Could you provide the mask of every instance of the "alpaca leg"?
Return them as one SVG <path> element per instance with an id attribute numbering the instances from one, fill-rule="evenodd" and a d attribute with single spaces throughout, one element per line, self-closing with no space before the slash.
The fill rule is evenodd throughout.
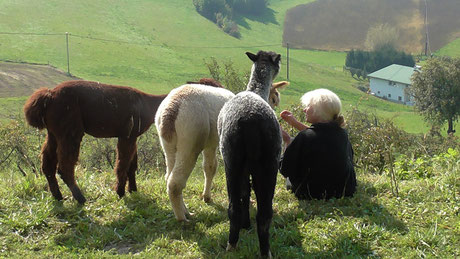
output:
<path id="1" fill-rule="evenodd" d="M 86 200 L 78 186 L 75 180 L 74 169 L 75 171 L 75 166 L 78 160 L 80 145 L 83 135 L 73 134 L 71 138 L 67 138 L 61 139 L 58 143 L 57 156 L 58 154 L 58 172 L 63 180 L 71 191 L 74 198 L 82 205 Z"/>
<path id="2" fill-rule="evenodd" d="M 185 154 L 178 154 L 176 158 L 176 162 L 174 167 L 171 172 L 167 181 L 167 189 L 170 200 L 175 216 L 178 221 L 187 221 L 186 216 L 189 214 L 183 200 L 182 190 L 186 187 L 186 182 L 192 171 L 195 165 L 199 153 L 192 154 L 195 152 L 187 153 Z"/>
<path id="3" fill-rule="evenodd" d="M 50 191 L 55 199 L 62 200 L 62 193 L 60 192 L 56 176 L 57 162 L 58 164 L 56 149 L 57 151 L 57 145 L 56 138 L 52 134 L 48 132 L 47 136 L 42 148 L 42 171 L 46 177 Z"/>
<path id="4" fill-rule="evenodd" d="M 277 166 L 275 163 L 271 168 L 266 166 L 260 170 L 256 171 L 253 175 L 253 185 L 256 196 L 257 202 L 257 213 L 256 217 L 257 223 L 257 231 L 259 240 L 259 244 L 260 252 L 262 257 L 271 257 L 269 241 L 269 229 L 271 222 L 273 214 L 273 210 L 272 205 L 276 181 Z"/>
<path id="5" fill-rule="evenodd" d="M 214 148 L 209 148 L 204 150 L 203 153 L 203 165 L 205 180 L 205 184 L 203 194 L 203 200 L 208 204 L 211 200 L 211 192 L 212 182 L 217 170 L 218 162 L 216 153 L 217 151 L 217 147 L 212 147 Z"/>
<path id="6" fill-rule="evenodd" d="M 242 219 L 241 227 L 245 229 L 249 229 L 250 227 L 250 217 L 249 212 L 250 202 L 251 186 L 249 176 L 249 174 L 247 174 L 241 183 L 241 196 L 242 208 L 241 221 Z"/>
<path id="7" fill-rule="evenodd" d="M 115 170 L 117 177 L 116 191 L 120 198 L 124 196 L 126 184 L 128 176 L 128 172 L 130 168 L 132 159 L 133 160 L 136 149 L 136 139 L 131 139 L 119 138 L 117 146 L 117 160 Z"/>
<path id="8" fill-rule="evenodd" d="M 138 169 L 138 160 L 137 149 L 136 149 L 130 165 L 128 172 L 128 181 L 129 185 L 128 186 L 128 190 L 129 192 L 133 192 L 137 191 L 137 187 L 135 178 L 136 174 L 136 170 Z"/>
<path id="9" fill-rule="evenodd" d="M 163 143 L 163 148 L 165 156 L 166 163 L 167 169 L 166 167 L 165 181 L 167 181 L 174 167 L 176 158 L 176 148 L 174 143 L 174 145 L 169 143 Z"/>
<path id="10" fill-rule="evenodd" d="M 239 233 L 242 226 L 242 218 L 244 208 L 242 202 L 242 192 L 244 187 L 242 183 L 248 178 L 246 177 L 241 177 L 243 172 L 242 163 L 231 163 L 230 167 L 226 162 L 225 166 L 227 185 L 228 196 L 229 200 L 228 215 L 230 222 L 229 241 L 228 239 L 227 251 L 231 250 L 235 248 L 239 239 Z"/>

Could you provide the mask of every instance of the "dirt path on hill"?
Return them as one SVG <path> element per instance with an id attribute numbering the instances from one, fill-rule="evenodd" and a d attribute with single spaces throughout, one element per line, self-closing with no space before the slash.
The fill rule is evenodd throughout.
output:
<path id="1" fill-rule="evenodd" d="M 59 83 L 64 81 L 80 79 L 79 78 L 67 75 L 67 73 L 48 65 L 42 65 L 22 63 L 6 62 L 0 61 L 0 98 L 5 97 L 17 97 L 30 95 L 35 90 L 41 87 L 53 87 Z"/>

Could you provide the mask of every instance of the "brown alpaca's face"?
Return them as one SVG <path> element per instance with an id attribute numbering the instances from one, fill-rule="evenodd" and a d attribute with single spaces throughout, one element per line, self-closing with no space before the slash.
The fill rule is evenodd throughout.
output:
<path id="1" fill-rule="evenodd" d="M 273 109 L 279 105 L 280 101 L 280 95 L 277 89 L 271 88 L 270 91 L 269 100 L 269 104 L 272 109 Z"/>
<path id="2" fill-rule="evenodd" d="M 278 90 L 278 89 L 282 89 L 288 85 L 289 85 L 289 82 L 285 81 L 280 81 L 282 82 L 273 83 L 271 89 L 270 87 L 270 92 L 268 102 L 271 108 L 274 109 L 275 109 L 275 107 L 279 106 L 280 100 L 280 94 Z"/>

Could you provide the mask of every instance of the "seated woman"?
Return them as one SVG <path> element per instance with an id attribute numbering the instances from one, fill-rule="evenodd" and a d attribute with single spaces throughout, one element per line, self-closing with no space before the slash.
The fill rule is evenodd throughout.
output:
<path id="1" fill-rule="evenodd" d="M 319 89 L 305 93 L 301 99 L 306 117 L 306 121 L 312 125 L 309 127 L 298 121 L 291 112 L 286 110 L 281 112 L 281 118 L 301 132 L 291 141 L 291 137 L 283 130 L 283 141 L 288 144 L 281 163 L 281 172 L 292 184 L 291 191 L 300 199 L 320 199 L 339 198 L 345 196 L 353 196 L 356 189 L 356 177 L 353 162 L 353 151 L 346 132 L 344 128 L 344 117 L 340 115 L 341 107 L 341 101 L 336 94 L 326 89 Z"/>

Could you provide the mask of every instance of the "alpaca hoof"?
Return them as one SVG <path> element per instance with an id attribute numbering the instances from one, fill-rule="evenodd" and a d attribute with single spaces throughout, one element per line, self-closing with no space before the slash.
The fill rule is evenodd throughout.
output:
<path id="1" fill-rule="evenodd" d="M 286 190 L 292 190 L 292 184 L 287 176 L 285 183 Z"/>
<path id="2" fill-rule="evenodd" d="M 80 193 L 76 194 L 73 194 L 74 199 L 76 199 L 77 200 L 79 204 L 84 204 L 86 202 L 86 198 Z"/>
<path id="3" fill-rule="evenodd" d="M 203 199 L 205 203 L 210 203 L 212 200 L 210 196 L 203 196 Z"/>
<path id="4" fill-rule="evenodd" d="M 182 217 L 176 217 L 176 220 L 179 222 L 184 223 L 189 222 L 189 221 L 193 216 L 195 214 L 187 212 L 183 214 Z"/>
<path id="5" fill-rule="evenodd" d="M 85 198 L 82 196 L 78 198 L 76 198 L 79 204 L 81 204 L 81 205 L 85 203 L 86 202 L 86 198 Z"/>
<path id="6" fill-rule="evenodd" d="M 84 204 L 86 202 L 86 198 L 83 195 L 80 190 L 77 186 L 72 186 L 74 187 L 70 187 L 70 189 L 75 200 L 77 200 L 79 204 Z"/>
<path id="7" fill-rule="evenodd" d="M 189 222 L 190 222 L 190 220 L 186 218 L 182 218 L 184 219 L 177 219 L 179 223 L 185 224 Z"/>
<path id="8" fill-rule="evenodd" d="M 184 213 L 186 219 L 191 219 L 194 215 L 194 213 L 191 213 L 187 211 L 185 214 Z"/>
<path id="9" fill-rule="evenodd" d="M 123 197 L 125 194 L 125 190 L 118 190 L 116 191 L 119 197 L 119 198 L 123 198 Z"/>
<path id="10" fill-rule="evenodd" d="M 55 195 L 53 193 L 53 197 L 58 201 L 64 200 L 63 199 L 63 197 L 61 193 L 59 193 Z"/>
<path id="11" fill-rule="evenodd" d="M 227 243 L 226 251 L 231 251 L 236 249 L 236 244 L 233 245 L 229 243 Z"/>
<path id="12" fill-rule="evenodd" d="M 266 259 L 272 259 L 273 258 L 271 252 L 269 251 L 267 255 L 262 255 L 261 258 Z"/>

